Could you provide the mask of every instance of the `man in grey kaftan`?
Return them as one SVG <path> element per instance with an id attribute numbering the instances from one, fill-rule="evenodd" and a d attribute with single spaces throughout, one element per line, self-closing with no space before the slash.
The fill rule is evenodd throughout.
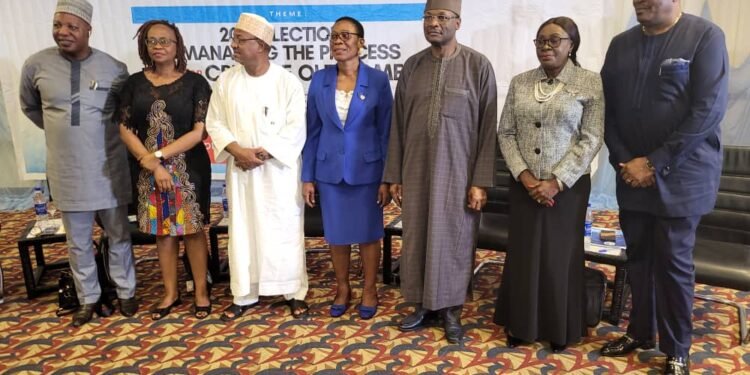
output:
<path id="1" fill-rule="evenodd" d="M 459 341 L 463 335 L 460 323 L 460 314 L 470 280 L 473 260 L 473 249 L 480 216 L 479 211 L 487 201 L 484 188 L 492 186 L 496 151 L 495 137 L 497 114 L 496 82 L 492 66 L 485 56 L 456 42 L 455 31 L 460 25 L 460 1 L 428 1 L 425 10 L 424 24 L 425 36 L 432 46 L 410 57 L 406 62 L 396 90 L 392 125 L 384 181 L 391 183 L 391 191 L 397 204 L 401 204 L 403 223 L 403 246 L 401 254 L 401 290 L 406 301 L 418 304 L 416 312 L 402 321 L 400 329 L 407 331 L 419 328 L 437 311 L 441 311 L 445 320 L 446 336 L 450 342 Z"/>
<path id="2" fill-rule="evenodd" d="M 35 125 L 44 130 L 47 155 L 47 176 L 54 200 L 61 212 L 66 232 L 70 263 L 81 308 L 74 317 L 73 326 L 79 326 L 89 321 L 97 308 L 99 315 L 106 315 L 99 302 L 101 293 L 94 254 L 92 234 L 94 220 L 97 215 L 109 238 L 109 252 L 110 276 L 116 285 L 123 315 L 134 315 L 138 306 L 135 297 L 135 273 L 127 215 L 127 205 L 131 199 L 130 178 L 125 147 L 120 140 L 118 126 L 111 120 L 115 106 L 115 94 L 128 75 L 126 65 L 105 53 L 89 47 L 88 41 L 91 30 L 90 21 L 93 8 L 86 0 L 59 0 L 54 17 L 53 37 L 59 46 L 45 49 L 29 57 L 23 66 L 20 88 L 20 101 L 23 112 Z"/>

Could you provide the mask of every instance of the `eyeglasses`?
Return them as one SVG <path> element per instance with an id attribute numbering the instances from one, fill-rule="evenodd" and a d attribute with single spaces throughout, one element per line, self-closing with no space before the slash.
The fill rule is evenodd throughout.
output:
<path id="1" fill-rule="evenodd" d="M 424 23 L 431 23 L 432 21 L 436 21 L 440 24 L 446 24 L 449 20 L 453 19 L 457 19 L 461 17 L 457 16 L 437 15 L 425 15 L 422 17 Z"/>
<path id="2" fill-rule="evenodd" d="M 240 45 L 247 41 L 254 40 L 259 40 L 261 39 L 256 37 L 248 38 L 240 38 L 236 36 L 233 36 L 231 39 L 232 42 L 237 44 Z"/>
<path id="3" fill-rule="evenodd" d="M 559 47 L 561 43 L 562 40 L 570 40 L 570 38 L 551 37 L 553 38 L 545 39 L 534 39 L 533 41 L 536 48 L 540 49 L 544 48 L 545 45 L 549 44 L 550 47 L 555 48 Z"/>
<path id="4" fill-rule="evenodd" d="M 164 47 L 168 47 L 172 44 L 178 42 L 175 40 L 164 38 L 147 38 L 146 41 L 147 46 L 151 47 L 155 47 L 158 43 L 158 45 Z"/>
<path id="5" fill-rule="evenodd" d="M 352 32 L 344 31 L 342 32 L 332 32 L 330 35 L 330 41 L 334 41 L 338 38 L 342 40 L 343 41 L 348 41 L 352 36 L 353 35 L 360 36 L 360 34 Z"/>

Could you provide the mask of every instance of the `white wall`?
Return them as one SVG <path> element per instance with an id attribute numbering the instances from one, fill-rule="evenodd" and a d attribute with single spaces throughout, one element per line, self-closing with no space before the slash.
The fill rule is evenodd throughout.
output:
<path id="1" fill-rule="evenodd" d="M 537 66 L 532 40 L 539 24 L 551 17 L 563 15 L 570 17 L 578 23 L 582 39 L 578 58 L 584 67 L 596 71 L 600 69 L 606 49 L 612 37 L 635 23 L 631 1 L 622 0 L 463 0 L 462 29 L 457 33 L 459 41 L 487 55 L 495 69 L 500 97 L 498 107 L 502 107 L 509 82 L 514 75 Z M 0 13 L 3 17 L 0 28 L 3 41 L 0 45 L 0 81 L 8 116 L 0 112 L 0 143 L 3 147 L 0 162 L 0 186 L 18 186 L 18 176 L 24 179 L 41 179 L 44 166 L 44 150 L 43 133 L 37 129 L 21 114 L 16 97 L 21 67 L 26 57 L 39 50 L 54 45 L 51 35 L 51 21 L 56 0 L 3 0 L 0 4 Z M 286 7 L 313 6 L 313 10 L 333 5 L 363 5 L 384 4 L 383 9 L 387 11 L 389 5 L 395 6 L 412 4 L 417 10 L 416 18 L 406 21 L 378 21 L 364 22 L 368 44 L 399 45 L 401 57 L 367 58 L 369 64 L 394 65 L 402 64 L 408 56 L 426 47 L 418 18 L 421 14 L 420 0 L 324 0 L 308 1 L 292 0 L 270 1 L 244 0 L 140 0 L 124 1 L 90 0 L 94 6 L 92 45 L 127 63 L 131 72 L 138 71 L 141 66 L 133 36 L 138 26 L 131 18 L 132 7 L 167 5 L 232 5 Z M 750 145 L 750 127 L 746 124 L 750 116 L 750 44 L 746 41 L 750 32 L 750 23 L 743 18 L 750 13 L 750 0 L 683 0 L 684 11 L 711 19 L 725 30 L 732 68 L 730 108 L 723 126 L 725 143 Z M 220 28 L 233 26 L 233 22 L 218 23 L 178 23 L 188 45 L 211 46 L 226 44 L 220 41 Z M 274 23 L 278 28 L 300 26 L 328 27 L 333 21 L 319 21 L 314 10 L 297 17 L 283 18 Z M 302 64 L 319 65 L 332 62 L 325 56 L 317 54 L 308 60 L 278 58 L 277 63 L 293 65 L 295 72 Z M 212 66 L 232 65 L 231 59 L 190 61 L 189 68 L 205 71 Z M 299 42 L 285 41 L 275 43 L 279 49 L 296 44 L 310 44 L 316 50 L 327 41 L 304 40 Z M 18 163 L 6 151 L 9 140 L 8 127 L 12 132 L 14 154 Z M 605 186 L 602 191 L 611 195 L 610 189 Z M 15 168 L 19 173 L 10 173 Z"/>

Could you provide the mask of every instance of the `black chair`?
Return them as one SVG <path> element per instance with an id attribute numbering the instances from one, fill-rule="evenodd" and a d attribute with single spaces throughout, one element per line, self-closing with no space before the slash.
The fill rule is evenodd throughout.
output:
<path id="1" fill-rule="evenodd" d="M 509 210 L 510 206 L 509 193 L 510 186 L 514 181 L 500 152 L 498 151 L 495 167 L 495 186 L 487 190 L 488 202 L 482 212 L 477 239 L 476 248 L 505 252 L 508 246 Z M 586 260 L 601 263 L 615 265 L 617 269 L 615 280 L 611 285 L 613 289 L 613 302 L 609 309 L 608 320 L 613 324 L 618 324 L 624 305 L 624 301 L 628 294 L 626 283 L 625 256 L 612 256 L 588 252 L 584 255 Z M 503 264 L 499 257 L 484 260 L 477 265 L 474 270 L 474 278 L 486 264 Z"/>
<path id="2" fill-rule="evenodd" d="M 156 245 L 156 236 L 140 232 L 136 221 L 129 220 L 128 226 L 131 237 L 132 246 L 149 245 Z M 97 216 L 95 220 L 103 232 L 98 242 L 99 248 L 97 249 L 104 254 L 108 254 L 109 245 L 108 244 L 108 237 L 98 216 Z M 143 257 L 134 260 L 136 265 L 146 261 L 153 261 L 159 259 L 155 257 Z M 136 215 L 136 208 L 134 204 L 128 204 L 128 211 L 129 219 Z"/>
<path id="3" fill-rule="evenodd" d="M 324 233 L 322 215 L 320 204 L 320 198 L 317 191 L 315 197 L 316 204 L 314 207 L 304 206 L 304 237 L 324 237 Z M 329 250 L 326 248 L 314 248 L 310 249 L 306 249 L 306 252 L 324 252 Z"/>
<path id="4" fill-rule="evenodd" d="M 502 156 L 499 151 L 495 163 L 495 168 L 494 187 L 487 189 L 487 205 L 482 209 L 477 239 L 474 254 L 474 259 L 476 259 L 476 248 L 490 250 L 501 252 L 505 252 L 508 246 L 509 202 L 509 187 L 513 180 Z M 501 260 L 495 258 L 484 260 L 476 266 L 473 272 L 474 276 L 487 264 L 502 264 Z"/>
<path id="5" fill-rule="evenodd" d="M 156 236 L 139 231 L 137 222 L 131 220 L 128 224 L 131 237 L 131 242 L 132 246 L 152 245 L 156 245 Z M 108 238 L 98 217 L 96 219 L 97 223 L 103 231 L 97 245 L 97 249 L 104 257 L 104 263 L 108 266 L 108 253 L 109 247 L 108 242 Z M 182 257 L 183 265 L 187 275 L 186 285 L 189 292 L 193 289 L 192 284 L 193 278 L 189 260 L 185 252 Z M 134 265 L 137 266 L 144 262 L 158 261 L 158 257 L 152 256 L 146 256 L 135 258 Z M 128 204 L 128 213 L 129 217 L 136 215 L 137 211 L 135 204 Z M 209 282 L 213 282 L 210 272 L 207 276 Z M 106 272 L 107 271 L 99 270 L 99 272 Z M 181 235 L 178 240 L 182 240 Z"/>
<path id="6" fill-rule="evenodd" d="M 702 218 L 697 230 L 696 244 L 693 252 L 696 274 L 696 282 L 709 285 L 738 290 L 746 292 L 750 291 L 750 147 L 729 146 L 724 148 L 724 158 L 719 193 L 714 210 Z M 747 311 L 745 305 L 723 298 L 696 293 L 694 297 L 728 305 L 735 307 L 738 311 L 740 328 L 740 344 L 750 343 L 747 324 Z"/>
<path id="7" fill-rule="evenodd" d="M 743 291 L 750 291 L 750 147 L 728 146 L 724 148 L 724 158 L 720 186 L 717 200 L 714 210 L 703 217 L 697 229 L 693 256 L 697 283 Z M 747 324 L 747 310 L 744 305 L 721 297 L 695 293 L 695 298 L 716 302 L 732 306 L 737 309 L 740 328 L 740 344 L 750 343 Z M 617 271 L 615 279 L 615 293 L 613 297 L 613 306 L 623 306 L 629 293 L 623 286 L 627 283 L 628 276 L 625 268 L 626 258 L 624 254 L 615 261 L 605 263 L 615 265 Z M 615 315 L 609 321 L 616 325 L 619 320 L 619 309 Z"/>

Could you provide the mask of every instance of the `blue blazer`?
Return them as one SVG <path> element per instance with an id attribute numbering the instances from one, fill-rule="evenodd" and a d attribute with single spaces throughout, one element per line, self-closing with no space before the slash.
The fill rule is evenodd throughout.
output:
<path id="1" fill-rule="evenodd" d="M 370 184 L 380 182 L 382 178 L 388 144 L 393 99 L 390 85 L 387 75 L 360 62 L 357 79 L 345 124 L 341 123 L 335 106 L 335 94 L 338 70 L 336 66 L 329 67 L 316 72 L 312 78 L 307 99 L 307 137 L 303 152 L 302 182 L 322 182 L 336 184 L 343 181 L 351 185 Z"/>
<path id="2" fill-rule="evenodd" d="M 672 32 L 679 36 L 668 39 L 652 59 L 650 65 L 636 69 L 640 64 L 638 51 L 642 49 L 643 35 L 640 26 L 632 28 L 612 39 L 602 70 L 603 87 L 606 101 L 605 140 L 610 152 L 610 161 L 616 171 L 620 170 L 619 163 L 629 161 L 636 157 L 646 156 L 655 168 L 656 185 L 652 188 L 631 188 L 618 175 L 616 182 L 618 204 L 621 210 L 645 212 L 662 217 L 681 217 L 703 215 L 714 209 L 720 182 L 723 154 L 721 144 L 720 124 L 726 111 L 728 100 L 728 76 L 729 66 L 724 35 L 720 28 L 700 17 L 684 14 Z"/>

